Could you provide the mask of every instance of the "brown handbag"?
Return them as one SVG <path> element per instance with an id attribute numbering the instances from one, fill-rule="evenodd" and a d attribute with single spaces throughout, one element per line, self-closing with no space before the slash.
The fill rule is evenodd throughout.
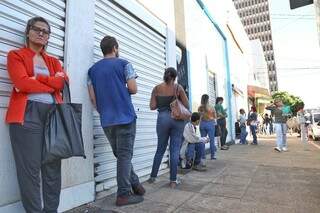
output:
<path id="1" fill-rule="evenodd" d="M 171 117 L 176 120 L 189 120 L 191 116 L 191 112 L 185 107 L 179 99 L 178 96 L 178 90 L 179 86 L 177 85 L 176 84 L 175 96 L 175 100 L 171 102 L 170 106 L 171 110 Z"/>

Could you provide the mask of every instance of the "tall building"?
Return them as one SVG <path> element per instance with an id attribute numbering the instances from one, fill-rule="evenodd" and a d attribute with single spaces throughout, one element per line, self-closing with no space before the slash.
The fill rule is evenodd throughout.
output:
<path id="1" fill-rule="evenodd" d="M 272 37 L 271 24 L 269 10 L 269 5 L 268 0 L 233 0 L 234 4 L 236 8 L 250 40 L 259 39 L 262 45 L 264 53 L 265 58 L 268 66 L 269 86 L 270 91 L 273 92 L 278 90 L 278 86 L 277 77 L 276 67 Z"/>

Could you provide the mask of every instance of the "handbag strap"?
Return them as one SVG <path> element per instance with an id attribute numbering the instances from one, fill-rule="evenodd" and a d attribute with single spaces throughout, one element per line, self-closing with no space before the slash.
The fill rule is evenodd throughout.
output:
<path id="1" fill-rule="evenodd" d="M 62 98 L 64 103 L 71 103 L 70 89 L 69 84 L 67 81 L 64 81 L 64 87 L 62 91 Z M 50 95 L 53 97 L 53 103 L 56 104 L 57 104 L 57 102 L 53 94 Z"/>
<path id="2" fill-rule="evenodd" d="M 71 99 L 70 90 L 69 83 L 66 81 L 64 81 L 64 87 L 62 92 L 63 100 L 65 103 L 71 103 Z"/>
<path id="3" fill-rule="evenodd" d="M 178 99 L 178 95 L 179 85 L 178 84 L 174 84 L 176 85 L 175 94 L 175 99 Z"/>

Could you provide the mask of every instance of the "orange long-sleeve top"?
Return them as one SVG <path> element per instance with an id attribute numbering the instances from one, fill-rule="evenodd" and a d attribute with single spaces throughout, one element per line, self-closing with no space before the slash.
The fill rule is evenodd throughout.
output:
<path id="1" fill-rule="evenodd" d="M 61 92 L 64 86 L 64 80 L 68 80 L 67 75 L 65 78 L 61 77 L 55 77 L 56 72 L 64 72 L 59 60 L 51 56 L 47 55 L 44 50 L 40 53 L 43 58 L 51 76 L 37 75 L 36 79 L 33 79 L 34 73 L 34 69 L 33 58 L 36 53 L 28 47 L 23 47 L 23 48 L 15 50 L 10 51 L 7 56 L 7 69 L 11 80 L 13 84 L 13 87 L 6 116 L 6 123 L 24 123 L 24 116 L 28 98 L 28 94 L 33 93 L 51 93 L 54 97 L 57 103 L 63 103 Z"/>

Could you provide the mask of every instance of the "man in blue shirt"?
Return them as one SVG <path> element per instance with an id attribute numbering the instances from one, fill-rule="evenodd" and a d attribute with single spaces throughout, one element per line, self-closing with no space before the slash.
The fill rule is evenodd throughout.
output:
<path id="1" fill-rule="evenodd" d="M 143 201 L 143 197 L 145 190 L 139 181 L 138 177 L 135 173 L 131 162 L 133 154 L 133 149 L 136 131 L 136 116 L 130 95 L 137 93 L 137 85 L 136 80 L 137 76 L 132 66 L 128 61 L 119 58 L 118 42 L 114 37 L 106 36 L 101 41 L 100 45 L 104 58 L 94 64 L 88 71 L 88 88 L 91 101 L 99 113 L 102 127 L 110 143 L 114 154 L 117 159 L 117 183 L 118 187 L 116 205 L 120 206 L 138 203 Z M 134 193 L 132 195 L 131 187 Z"/>

